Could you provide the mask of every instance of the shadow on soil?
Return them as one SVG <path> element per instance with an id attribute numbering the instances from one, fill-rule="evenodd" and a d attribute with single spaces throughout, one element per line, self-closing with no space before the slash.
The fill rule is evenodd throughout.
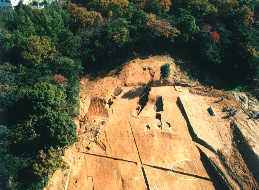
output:
<path id="1" fill-rule="evenodd" d="M 95 61 L 90 64 L 86 64 L 84 69 L 86 73 L 90 75 L 90 80 L 93 80 L 100 77 L 101 78 L 108 76 L 115 76 L 119 75 L 125 64 L 126 63 L 137 58 L 144 59 L 148 58 L 149 56 L 154 54 L 159 55 L 166 55 L 164 54 L 166 53 L 157 51 L 158 52 L 152 51 L 136 51 L 138 52 L 127 50 L 127 51 L 126 55 L 125 53 L 121 55 L 116 54 L 116 55 L 105 56 Z"/>
<path id="2" fill-rule="evenodd" d="M 122 97 L 124 99 L 133 99 L 137 97 L 140 97 L 142 95 L 145 88 L 146 87 L 139 87 L 137 88 L 132 90 L 128 90 L 130 91 L 124 93 Z"/>
<path id="3" fill-rule="evenodd" d="M 236 182 L 238 186 L 242 189 L 242 184 L 239 182 L 238 177 L 231 169 L 227 162 L 227 160 L 223 153 L 221 151 L 217 151 L 218 155 L 218 157 L 221 163 L 224 167 L 228 173 L 229 177 L 230 175 L 232 179 Z"/>
<path id="4" fill-rule="evenodd" d="M 209 181 L 211 181 L 211 179 L 201 176 L 193 174 L 188 173 L 175 170 L 161 167 L 159 166 L 157 166 L 146 164 L 143 165 L 157 169 L 164 170 L 162 171 L 167 171 L 179 174 L 188 176 L 201 179 Z"/>
<path id="5" fill-rule="evenodd" d="M 207 156 L 200 148 L 196 146 L 199 151 L 200 154 L 200 158 L 203 164 L 203 165 L 207 172 L 210 177 L 211 181 L 212 181 L 214 186 L 216 190 L 232 190 L 231 186 L 228 182 L 223 173 L 213 162 L 213 161 L 208 158 Z"/>
<path id="6" fill-rule="evenodd" d="M 254 177 L 258 184 L 259 182 L 259 157 L 257 156 L 249 145 L 239 128 L 236 123 L 232 123 L 233 134 L 234 140 L 239 151 L 241 155 L 249 170 L 250 170 Z"/>
<path id="7" fill-rule="evenodd" d="M 147 177 L 145 171 L 143 167 L 141 167 L 144 178 L 147 189 L 148 190 L 150 190 L 150 188 Z"/>
<path id="8" fill-rule="evenodd" d="M 81 152 L 81 153 L 89 155 L 98 157 L 111 159 L 114 160 L 127 162 L 137 164 L 137 162 L 129 160 L 127 160 L 119 158 L 107 156 L 95 154 L 86 152 Z"/>
<path id="9" fill-rule="evenodd" d="M 189 132 L 193 141 L 203 146 L 208 149 L 215 154 L 217 154 L 217 153 L 212 146 L 211 146 L 206 142 L 198 137 L 196 133 L 194 132 L 193 127 L 192 127 L 188 117 L 187 116 L 187 115 L 184 108 L 182 103 L 179 97 L 177 99 L 177 105 L 179 108 L 187 124 Z"/>

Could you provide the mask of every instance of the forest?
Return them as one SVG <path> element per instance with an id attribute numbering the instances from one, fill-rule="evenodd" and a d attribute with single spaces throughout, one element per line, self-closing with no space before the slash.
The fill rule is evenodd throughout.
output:
<path id="1" fill-rule="evenodd" d="M 34 9 L 21 3 L 12 10 L 0 13 L 0 113 L 4 113 L 6 117 L 0 124 L 0 178 L 5 182 L 4 188 L 14 190 L 36 190 L 41 189 L 47 184 L 49 179 L 58 168 L 67 168 L 66 164 L 61 158 L 65 149 L 77 141 L 76 126 L 72 119 L 77 116 L 78 110 L 79 83 L 81 77 L 87 74 L 94 76 L 116 67 L 125 60 L 142 55 L 164 53 L 170 54 L 177 53 L 187 56 L 197 67 L 216 74 L 229 83 L 238 86 L 249 86 L 250 90 L 258 97 L 259 75 L 259 56 L 258 52 L 259 36 L 257 17 L 258 18 L 259 0 L 73 0 L 49 3 L 42 9 Z"/>

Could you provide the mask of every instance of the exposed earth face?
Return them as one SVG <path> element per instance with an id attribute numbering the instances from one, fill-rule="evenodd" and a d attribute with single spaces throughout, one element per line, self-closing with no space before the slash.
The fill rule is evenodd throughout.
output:
<path id="1" fill-rule="evenodd" d="M 258 122 L 253 119 L 248 120 L 236 101 L 231 95 L 215 90 L 202 87 L 191 87 L 173 86 L 176 81 L 179 85 L 183 80 L 187 80 L 186 76 L 180 74 L 179 70 L 170 57 L 164 56 L 155 56 L 144 60 L 138 59 L 125 64 L 119 76 L 109 76 L 91 81 L 88 77 L 82 79 L 81 84 L 79 117 L 74 120 L 78 127 L 77 131 L 79 141 L 65 151 L 64 159 L 70 167 L 64 171 L 58 170 L 51 179 L 45 190 L 157 190 L 166 190 L 179 189 L 183 190 L 244 189 L 258 189 L 258 171 L 256 167 L 258 163 L 259 148 L 258 143 Z M 166 83 L 159 82 L 160 76 L 160 66 L 167 63 L 171 64 L 171 75 Z M 226 114 L 221 111 L 224 106 L 234 106 L 238 112 L 234 117 L 222 119 Z M 211 117 L 207 110 L 211 106 L 216 115 Z M 249 146 L 249 151 L 245 152 L 239 146 Z M 237 142 L 237 135 L 242 137 L 245 142 Z M 245 158 L 243 154 L 249 154 L 250 160 Z M 189 82 L 189 86 L 194 86 L 195 82 Z M 225 99 L 218 102 L 223 94 Z"/>

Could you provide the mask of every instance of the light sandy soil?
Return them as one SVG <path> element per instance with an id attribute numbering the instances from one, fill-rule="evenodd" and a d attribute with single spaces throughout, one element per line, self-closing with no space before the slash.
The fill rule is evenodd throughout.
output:
<path id="1" fill-rule="evenodd" d="M 148 190 L 165 190 L 180 189 L 184 190 L 245 189 L 255 189 L 259 187 L 241 154 L 233 136 L 233 127 L 229 126 L 233 119 L 222 119 L 223 114 L 221 110 L 223 105 L 231 105 L 238 108 L 238 103 L 231 99 L 217 103 L 222 92 L 218 91 L 203 91 L 199 89 L 174 86 L 166 86 L 152 87 L 149 93 L 147 102 L 142 111 L 138 114 L 139 100 L 144 91 L 143 85 L 147 84 L 152 79 L 160 80 L 160 66 L 166 63 L 171 64 L 171 75 L 168 80 L 172 83 L 181 78 L 189 79 L 185 75 L 179 72 L 179 68 L 175 65 L 173 59 L 167 56 L 155 56 L 143 60 L 137 59 L 125 64 L 118 77 L 109 76 L 92 80 L 85 76 L 81 81 L 79 117 L 75 119 L 79 141 L 66 150 L 64 157 L 70 168 L 64 171 L 59 170 L 54 174 L 45 190 Z M 258 136 L 250 133 L 258 133 L 258 123 L 252 119 L 248 121 L 240 116 L 234 118 L 239 125 L 244 125 L 246 130 L 245 137 L 250 139 L 250 143 L 254 150 L 258 151 Z M 163 102 L 162 111 L 157 111 L 157 99 L 161 95 Z M 215 118 L 208 115 L 207 109 L 210 105 L 216 114 Z M 114 91 L 120 85 L 123 91 L 120 95 L 115 96 Z M 107 102 L 113 102 L 108 106 Z"/>
<path id="2" fill-rule="evenodd" d="M 208 96 L 202 95 L 196 95 L 185 91 L 185 93 L 181 93 L 179 96 L 189 120 L 191 124 L 192 135 L 194 140 L 197 144 L 217 165 L 221 170 L 227 173 L 225 178 L 230 182 L 233 189 L 257 189 L 258 185 L 253 177 L 252 173 L 247 166 L 251 165 L 256 168 L 259 163 L 258 160 L 253 163 L 247 163 L 247 161 L 239 151 L 235 141 L 240 140 L 233 137 L 233 129 L 231 126 L 231 122 L 244 123 L 247 123 L 243 125 L 239 125 L 239 128 L 246 137 L 248 141 L 247 144 L 252 149 L 255 154 L 259 155 L 258 148 L 259 133 L 258 132 L 258 122 L 254 120 L 247 120 L 247 116 L 243 113 L 235 99 L 228 94 L 225 94 L 226 98 L 221 102 L 217 103 L 220 99 L 222 94 L 214 93 L 208 93 Z M 236 116 L 226 119 L 222 118 L 227 114 L 222 112 L 222 108 L 226 106 L 230 107 L 234 106 L 238 111 Z M 215 112 L 215 116 L 210 116 L 207 110 L 210 106 Z M 255 177 L 259 175 L 256 173 Z M 191 92 L 195 92 L 192 89 Z M 252 155 L 248 156 L 252 158 Z M 246 154 L 251 154 L 247 152 Z"/>

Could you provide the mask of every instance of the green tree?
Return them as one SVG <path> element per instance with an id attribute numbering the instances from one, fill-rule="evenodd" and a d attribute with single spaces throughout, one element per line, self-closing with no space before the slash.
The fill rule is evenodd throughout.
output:
<path id="1" fill-rule="evenodd" d="M 16 93 L 18 89 L 18 87 L 15 74 L 17 69 L 16 67 L 8 63 L 2 63 L 0 66 L 0 107 L 5 108 L 6 108 L 14 102 L 16 101 Z"/>
<path id="2" fill-rule="evenodd" d="M 65 169 L 67 167 L 65 163 L 62 159 L 61 156 L 62 152 L 59 148 L 57 149 L 52 148 L 54 147 L 50 147 L 50 148 L 45 151 L 46 150 L 40 150 L 35 160 L 34 161 L 32 166 L 34 175 L 36 175 L 42 185 L 47 183 L 46 179 L 52 175 L 53 175 L 55 171 L 59 168 Z"/>
<path id="3" fill-rule="evenodd" d="M 39 133 L 39 141 L 42 145 L 43 147 L 45 146 L 49 147 L 50 146 L 58 147 L 58 146 L 63 148 L 64 147 L 71 145 L 75 142 L 77 141 L 76 128 L 76 126 L 72 120 L 67 113 L 54 111 L 55 110 L 48 109 L 44 115 L 38 117 L 34 126 L 35 126 L 35 130 L 38 135 Z"/>
<path id="4" fill-rule="evenodd" d="M 108 39 L 112 41 L 116 46 L 121 47 L 125 44 L 129 42 L 130 40 L 129 25 L 129 21 L 128 21 L 125 19 L 121 18 L 107 24 L 106 29 Z"/>
<path id="5" fill-rule="evenodd" d="M 161 77 L 163 79 L 167 79 L 170 75 L 171 70 L 170 65 L 171 64 L 166 64 L 162 65 L 160 69 Z"/>
<path id="6" fill-rule="evenodd" d="M 31 108 L 32 113 L 35 112 L 43 111 L 43 113 L 46 108 L 50 108 L 54 110 L 60 110 L 65 107 L 66 101 L 66 97 L 67 97 L 63 90 L 59 88 L 55 85 L 45 82 L 41 82 L 36 84 L 33 87 L 27 91 L 25 95 L 25 101 L 27 105 Z"/>
<path id="7" fill-rule="evenodd" d="M 187 10 L 183 9 L 179 9 L 177 14 L 178 16 L 176 23 L 176 27 L 181 31 L 181 36 L 180 34 L 181 39 L 185 42 L 187 42 L 192 39 L 193 39 L 193 36 L 200 30 L 198 25 L 197 25 L 195 17 Z"/>
<path id="8" fill-rule="evenodd" d="M 55 47 L 53 46 L 49 37 L 43 36 L 32 36 L 25 40 L 25 43 L 24 50 L 21 54 L 22 58 L 26 61 L 25 63 L 29 66 L 31 66 L 36 67 L 48 58 L 50 58 L 52 53 L 55 51 Z"/>

